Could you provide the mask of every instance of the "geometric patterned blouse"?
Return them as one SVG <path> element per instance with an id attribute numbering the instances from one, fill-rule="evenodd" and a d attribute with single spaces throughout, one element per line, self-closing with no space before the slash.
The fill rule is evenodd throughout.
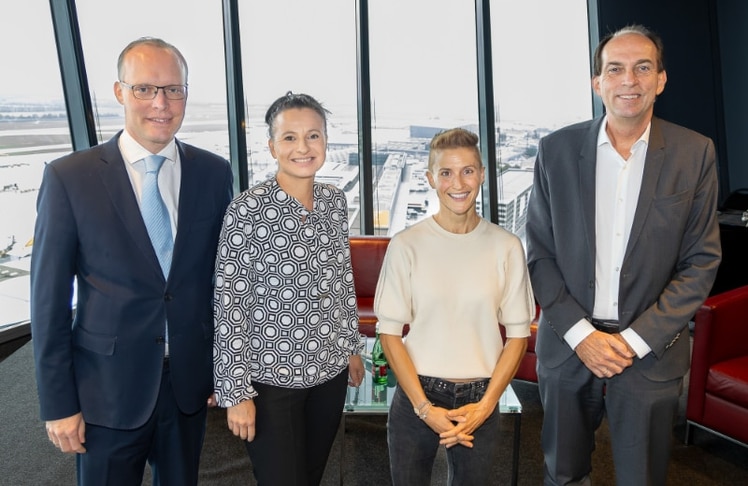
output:
<path id="1" fill-rule="evenodd" d="M 308 388 L 325 382 L 347 369 L 350 355 L 360 354 L 363 344 L 358 329 L 358 319 L 348 236 L 347 203 L 343 192 L 332 185 L 313 183 L 314 207 L 311 212 L 280 188 L 273 177 L 234 197 L 226 212 L 218 244 L 214 301 L 215 332 L 214 337 L 214 385 L 219 407 L 229 407 L 257 395 L 252 385 L 253 381 L 288 388 Z"/>

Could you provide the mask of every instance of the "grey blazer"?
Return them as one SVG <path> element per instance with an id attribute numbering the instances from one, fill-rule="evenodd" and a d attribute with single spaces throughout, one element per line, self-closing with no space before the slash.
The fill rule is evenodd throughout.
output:
<path id="1" fill-rule="evenodd" d="M 715 149 L 711 140 L 695 132 L 657 118 L 653 118 L 639 199 L 621 271 L 619 303 L 619 319 L 623 328 L 632 327 L 653 350 L 643 360 L 635 359 L 634 366 L 650 380 L 673 380 L 685 374 L 689 366 L 688 323 L 711 289 L 722 256 L 717 218 L 717 174 Z M 603 117 L 560 129 L 541 140 L 535 167 L 535 181 L 529 204 L 527 230 L 528 264 L 535 296 L 542 310 L 538 330 L 536 350 L 540 363 L 551 368 L 559 366 L 574 353 L 562 337 L 576 322 L 592 313 L 595 296 L 595 185 L 597 138 Z"/>

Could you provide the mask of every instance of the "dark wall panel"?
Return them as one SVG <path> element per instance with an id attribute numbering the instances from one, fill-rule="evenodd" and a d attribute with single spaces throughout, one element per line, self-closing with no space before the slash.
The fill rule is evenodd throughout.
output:
<path id="1" fill-rule="evenodd" d="M 662 118 L 698 131 L 714 140 L 720 161 L 720 181 L 721 197 L 725 197 L 728 190 L 727 152 L 726 147 L 719 58 L 719 47 L 717 42 L 715 12 L 713 1 L 704 0 L 598 0 L 599 31 L 601 36 L 631 23 L 642 24 L 661 35 L 665 48 L 665 61 L 668 79 L 665 89 L 655 105 L 655 114 Z"/>
<path id="2" fill-rule="evenodd" d="M 748 90 L 745 86 L 748 82 L 748 3 L 744 0 L 718 0 L 717 5 L 717 23 L 719 36 L 722 83 L 724 97 L 725 135 L 730 187 L 731 191 L 748 187 Z"/>

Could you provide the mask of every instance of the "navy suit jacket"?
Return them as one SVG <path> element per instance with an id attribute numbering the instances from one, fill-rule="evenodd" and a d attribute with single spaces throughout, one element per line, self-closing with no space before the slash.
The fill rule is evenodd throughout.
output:
<path id="1" fill-rule="evenodd" d="M 106 143 L 62 157 L 46 166 L 37 202 L 37 215 L 31 269 L 31 326 L 42 420 L 60 419 L 82 412 L 85 422 L 112 428 L 131 429 L 144 424 L 154 409 L 160 386 L 164 356 L 164 324 L 168 319 L 171 380 L 177 404 L 184 413 L 198 412 L 212 392 L 213 278 L 217 241 L 225 209 L 232 198 L 233 180 L 230 164 L 219 156 L 177 141 L 181 166 L 181 182 L 178 209 L 178 222 L 170 274 L 165 280 L 150 241 L 117 143 L 121 132 Z M 72 311 L 73 280 L 77 278 L 77 304 Z"/>
<path id="2" fill-rule="evenodd" d="M 622 328 L 632 327 L 653 350 L 643 359 L 634 359 L 634 367 L 649 379 L 662 381 L 683 377 L 689 366 L 688 323 L 711 289 L 721 257 L 720 237 L 717 219 L 716 155 L 712 141 L 696 132 L 653 117 L 639 198 L 620 274 L 619 317 Z M 535 167 L 535 184 L 529 201 L 527 229 L 528 263 L 535 296 L 542 309 L 536 345 L 537 359 L 545 366 L 555 369 L 575 353 L 563 339 L 564 334 L 583 317 L 592 317 L 595 295 L 595 185 L 597 140 L 603 117 L 558 130 L 541 140 Z"/>

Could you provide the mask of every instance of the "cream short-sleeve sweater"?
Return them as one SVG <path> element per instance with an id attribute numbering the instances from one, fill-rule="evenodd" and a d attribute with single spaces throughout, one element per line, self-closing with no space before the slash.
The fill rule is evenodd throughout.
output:
<path id="1" fill-rule="evenodd" d="M 458 379 L 490 377 L 503 348 L 499 323 L 505 327 L 507 337 L 526 337 L 530 335 L 530 324 L 535 313 L 535 304 L 521 241 L 512 233 L 483 219 L 474 230 L 466 234 L 455 234 L 442 229 L 431 216 L 395 235 L 390 242 L 377 285 L 374 307 L 382 334 L 401 335 L 404 324 L 410 324 L 405 346 L 419 375 Z"/>

